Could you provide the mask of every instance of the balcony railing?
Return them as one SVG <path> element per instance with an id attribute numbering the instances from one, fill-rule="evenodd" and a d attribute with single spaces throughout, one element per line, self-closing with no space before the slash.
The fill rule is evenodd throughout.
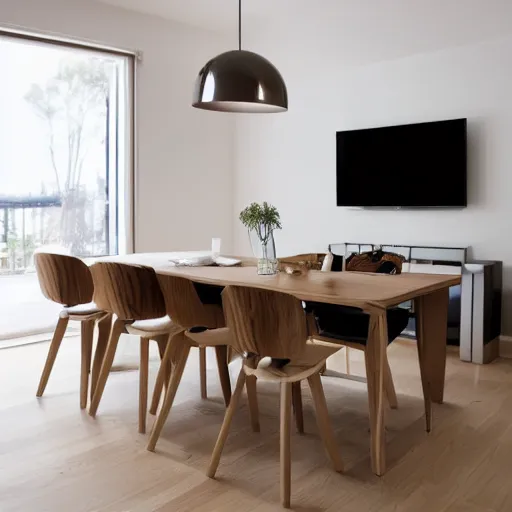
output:
<path id="1" fill-rule="evenodd" d="M 56 246 L 78 256 L 96 256 L 108 254 L 107 241 L 107 229 L 105 217 L 105 200 L 100 198 L 94 193 L 82 189 L 67 197 L 66 206 L 59 196 L 44 195 L 40 196 L 0 196 L 0 275 L 22 274 L 34 268 L 33 255 L 38 248 L 45 246 Z"/>

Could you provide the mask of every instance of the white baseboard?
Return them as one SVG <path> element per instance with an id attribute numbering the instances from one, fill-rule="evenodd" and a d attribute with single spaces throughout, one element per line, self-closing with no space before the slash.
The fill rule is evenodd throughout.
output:
<path id="1" fill-rule="evenodd" d="M 506 358 L 512 358 L 512 336 L 508 336 L 502 335 L 500 337 L 500 356 Z"/>

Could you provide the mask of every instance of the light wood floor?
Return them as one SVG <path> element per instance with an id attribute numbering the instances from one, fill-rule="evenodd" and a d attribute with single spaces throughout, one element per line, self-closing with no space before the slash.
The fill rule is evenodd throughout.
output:
<path id="1" fill-rule="evenodd" d="M 47 347 L 46 343 L 0 350 L 0 511 L 43 512 L 249 511 L 254 512 L 279 511 L 278 389 L 271 385 L 260 385 L 261 434 L 251 432 L 245 399 L 236 417 L 218 472 L 218 480 L 209 480 L 204 474 L 224 413 L 213 359 L 209 359 L 209 389 L 211 400 L 200 400 L 195 352 L 187 369 L 175 406 L 154 454 L 145 451 L 146 436 L 137 435 L 137 371 L 111 373 L 96 421 L 79 410 L 79 344 L 77 338 L 66 338 L 43 400 L 34 398 Z M 318 437 L 309 392 L 304 389 L 306 435 L 292 435 L 292 508 L 310 512 L 495 512 L 512 510 L 512 360 L 501 360 L 484 368 L 462 363 L 451 353 L 447 367 L 446 404 L 434 408 L 434 428 L 430 436 L 425 433 L 417 357 L 414 346 L 394 343 L 390 351 L 390 362 L 398 390 L 399 410 L 388 412 L 388 473 L 382 478 L 375 477 L 370 471 L 366 385 L 332 378 L 323 378 L 327 400 L 347 472 L 342 475 L 332 472 Z M 353 370 L 361 373 L 364 367 L 359 354 L 353 352 Z M 156 360 L 152 366 L 153 379 L 156 372 Z"/>

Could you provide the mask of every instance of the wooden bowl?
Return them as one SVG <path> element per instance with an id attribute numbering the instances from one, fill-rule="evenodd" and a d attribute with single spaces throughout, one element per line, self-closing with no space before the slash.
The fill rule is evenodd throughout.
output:
<path id="1" fill-rule="evenodd" d="M 299 262 L 295 263 L 286 263 L 282 265 L 282 271 L 289 275 L 298 277 L 306 275 L 309 271 L 309 266 L 304 262 Z"/>

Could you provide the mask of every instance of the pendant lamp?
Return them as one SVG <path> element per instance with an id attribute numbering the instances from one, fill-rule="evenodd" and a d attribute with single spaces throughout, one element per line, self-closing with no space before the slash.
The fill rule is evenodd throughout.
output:
<path id="1" fill-rule="evenodd" d="M 255 53 L 241 49 L 241 0 L 239 0 L 239 49 L 223 53 L 210 60 L 200 71 L 196 81 L 192 106 L 201 109 L 215 111 L 249 113 L 264 113 L 283 112 L 288 109 L 287 89 L 281 74 L 273 64 L 265 58 Z"/>

